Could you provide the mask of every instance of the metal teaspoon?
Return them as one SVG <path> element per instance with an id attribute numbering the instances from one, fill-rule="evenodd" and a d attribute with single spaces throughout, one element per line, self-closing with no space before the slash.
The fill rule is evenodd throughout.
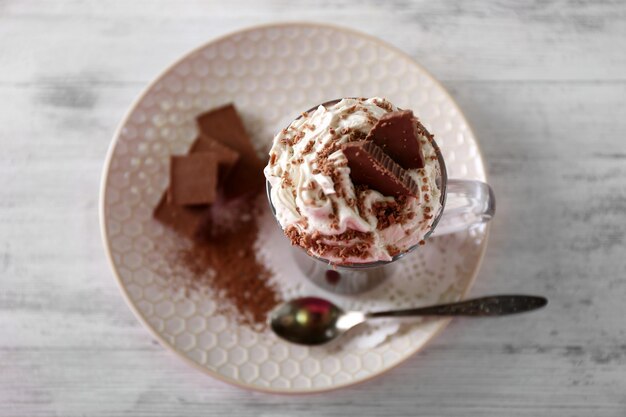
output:
<path id="1" fill-rule="evenodd" d="M 398 310 L 374 312 L 345 311 L 327 300 L 315 297 L 298 298 L 285 303 L 274 310 L 270 316 L 270 325 L 273 331 L 280 337 L 290 342 L 305 345 L 318 345 L 326 343 L 340 336 L 350 329 L 372 318 L 393 317 L 428 316 L 455 316 L 488 317 L 520 313 L 537 309 L 546 306 L 548 301 L 545 297 L 520 295 L 499 295 L 478 298 L 452 303 L 415 308 Z"/>

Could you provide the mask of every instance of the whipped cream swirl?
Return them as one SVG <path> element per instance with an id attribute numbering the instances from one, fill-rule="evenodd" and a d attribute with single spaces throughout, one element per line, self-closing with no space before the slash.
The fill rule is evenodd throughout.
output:
<path id="1" fill-rule="evenodd" d="M 292 242 L 303 247 L 310 254 L 340 265 L 390 260 L 422 241 L 440 210 L 440 191 L 437 184 L 440 169 L 431 135 L 422 128 L 418 129 L 425 164 L 424 168 L 407 170 L 409 174 L 420 186 L 420 196 L 404 196 L 396 198 L 383 195 L 377 191 L 353 184 L 346 158 L 341 150 L 341 144 L 364 139 L 379 119 L 386 113 L 399 110 L 384 98 L 365 99 L 345 99 L 327 108 L 320 106 L 315 110 L 304 114 L 275 136 L 270 153 L 270 161 L 263 172 L 271 186 L 270 198 L 278 221 Z"/>

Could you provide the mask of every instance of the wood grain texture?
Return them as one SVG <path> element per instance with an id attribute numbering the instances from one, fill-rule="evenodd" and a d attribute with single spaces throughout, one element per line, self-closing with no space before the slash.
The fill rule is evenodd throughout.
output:
<path id="1" fill-rule="evenodd" d="M 447 1 L 306 1 L 296 4 L 287 0 L 214 2 L 208 1 L 30 1 L 4 0 L 0 2 L 0 330 L 0 416 L 169 416 L 173 415 L 292 416 L 379 415 L 410 416 L 626 416 L 626 136 L 626 3 L 605 1 L 485 2 Z M 413 56 L 443 82 L 463 108 L 480 141 L 498 200 L 498 212 L 484 265 L 472 294 L 519 292 L 545 294 L 551 303 L 543 313 L 493 320 L 457 320 L 425 350 L 399 368 L 371 382 L 338 392 L 300 397 L 269 396 L 231 388 L 187 367 L 162 349 L 137 322 L 123 302 L 107 264 L 99 237 L 97 204 L 101 167 L 113 131 L 131 101 L 149 80 L 180 55 L 211 38 L 244 26 L 281 20 L 309 20 L 343 24 L 387 40 Z"/>

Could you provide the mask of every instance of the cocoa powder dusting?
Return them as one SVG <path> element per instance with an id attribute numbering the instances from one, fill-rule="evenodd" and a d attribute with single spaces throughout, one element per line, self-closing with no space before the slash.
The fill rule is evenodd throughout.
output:
<path id="1" fill-rule="evenodd" d="M 282 301 L 276 287 L 270 282 L 274 272 L 257 259 L 255 245 L 259 231 L 257 220 L 259 214 L 252 201 L 248 201 L 235 207 L 222 208 L 221 212 L 230 210 L 237 212 L 227 229 L 215 227 L 219 224 L 224 224 L 224 219 L 216 218 L 213 227 L 203 233 L 203 239 L 194 241 L 191 245 L 174 251 L 166 256 L 170 272 L 168 276 L 172 278 L 176 287 L 182 287 L 185 293 L 211 291 L 223 302 L 218 307 L 218 313 L 230 316 L 238 322 L 257 330 L 265 329 L 268 313 Z"/>
<path id="2" fill-rule="evenodd" d="M 267 282 L 272 274 L 266 267 L 257 261 L 253 246 L 258 232 L 257 220 L 250 220 L 234 233 L 226 234 L 219 239 L 194 244 L 190 249 L 179 251 L 180 259 L 197 278 L 204 278 L 202 284 L 208 285 L 223 299 L 233 306 L 238 314 L 236 318 L 243 324 L 253 325 L 262 325 L 266 323 L 268 313 L 281 301 L 275 289 Z M 214 270 L 214 274 L 206 275 L 208 270 Z"/>

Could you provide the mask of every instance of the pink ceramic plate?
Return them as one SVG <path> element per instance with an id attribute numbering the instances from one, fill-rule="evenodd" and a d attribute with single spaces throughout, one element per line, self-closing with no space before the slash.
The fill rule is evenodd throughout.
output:
<path id="1" fill-rule="evenodd" d="M 412 109 L 435 135 L 446 159 L 450 177 L 485 180 L 485 171 L 476 140 L 458 106 L 436 80 L 404 53 L 372 37 L 341 28 L 323 25 L 292 23 L 251 28 L 219 38 L 191 52 L 160 75 L 135 102 L 114 137 L 104 169 L 101 194 L 101 223 L 106 249 L 123 294 L 139 319 L 163 345 L 197 368 L 221 380 L 249 389 L 285 393 L 315 392 L 347 386 L 377 376 L 411 356 L 448 323 L 444 320 L 416 322 L 398 327 L 398 323 L 384 323 L 364 329 L 330 346 L 310 348 L 286 344 L 268 332 L 257 333 L 218 313 L 219 298 L 210 294 L 185 296 L 182 291 L 173 291 L 170 279 L 158 266 L 163 255 L 158 248 L 179 244 L 179 239 L 152 219 L 151 213 L 168 183 L 168 155 L 185 153 L 195 136 L 194 115 L 227 102 L 235 102 L 258 148 L 266 151 L 275 132 L 286 125 L 303 109 L 342 96 L 384 96 L 400 107 Z M 487 228 L 481 226 L 473 230 L 430 240 L 426 246 L 402 260 L 399 274 L 383 287 L 359 297 L 329 297 L 348 308 L 371 309 L 421 305 L 461 298 L 468 290 L 477 273 L 486 243 Z M 288 243 L 268 212 L 260 224 L 264 248 L 260 254 L 276 272 L 275 280 L 284 296 L 324 294 L 305 280 L 287 255 Z"/>

